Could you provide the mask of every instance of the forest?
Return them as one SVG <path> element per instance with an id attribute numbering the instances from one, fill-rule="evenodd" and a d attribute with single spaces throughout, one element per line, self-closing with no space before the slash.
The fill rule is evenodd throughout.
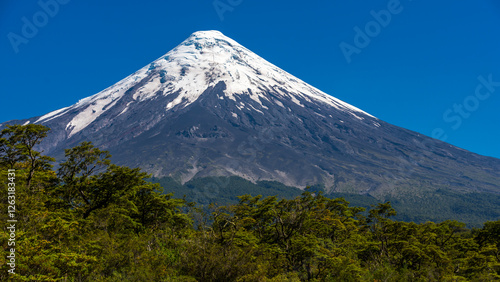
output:
<path id="1" fill-rule="evenodd" d="M 0 259 L 0 281 L 493 281 L 500 280 L 500 220 L 486 222 L 479 228 L 466 228 L 466 224 L 452 220 L 418 223 L 393 220 L 397 213 L 390 202 L 374 204 L 368 209 L 350 206 L 344 198 L 328 198 L 322 192 L 306 189 L 298 196 L 288 199 L 275 196 L 241 195 L 237 203 L 225 205 L 204 205 L 173 197 L 168 188 L 147 180 L 152 177 L 139 169 L 112 164 L 110 154 L 86 142 L 66 150 L 66 159 L 55 168 L 53 159 L 36 150 L 36 146 L 47 136 L 49 129 L 41 125 L 9 125 L 0 133 L 0 183 L 2 190 L 0 200 L 0 220 L 3 225 L 0 241 L 4 251 Z"/>

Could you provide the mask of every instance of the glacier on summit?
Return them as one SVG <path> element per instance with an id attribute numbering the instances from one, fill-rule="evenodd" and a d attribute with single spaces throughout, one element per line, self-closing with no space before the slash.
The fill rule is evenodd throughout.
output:
<path id="1" fill-rule="evenodd" d="M 177 97 L 166 105 L 166 111 L 178 106 L 185 107 L 196 101 L 207 88 L 215 86 L 219 81 L 224 81 L 227 86 L 221 99 L 228 99 L 237 100 L 235 96 L 246 95 L 260 105 L 261 109 L 254 109 L 258 111 L 266 110 L 266 106 L 262 104 L 262 100 L 266 100 L 281 107 L 283 103 L 265 94 L 270 92 L 288 99 L 303 107 L 299 99 L 320 101 L 341 110 L 345 110 L 361 120 L 359 113 L 373 117 L 369 114 L 321 91 L 268 62 L 230 38 L 217 31 L 200 31 L 194 33 L 182 43 L 166 54 L 110 87 L 90 97 L 81 100 L 75 105 L 52 112 L 39 118 L 35 123 L 44 123 L 75 109 L 80 112 L 65 126 L 69 137 L 81 131 L 108 110 L 134 86 L 147 77 L 148 81 L 133 94 L 133 101 L 143 101 L 149 99 L 154 99 L 156 95 L 167 96 L 180 91 Z M 127 111 L 127 106 L 122 112 Z"/>

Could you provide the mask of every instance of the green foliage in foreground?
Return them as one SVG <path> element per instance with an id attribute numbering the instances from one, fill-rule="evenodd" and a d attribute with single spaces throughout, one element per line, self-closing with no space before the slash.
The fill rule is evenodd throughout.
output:
<path id="1" fill-rule="evenodd" d="M 368 208 L 380 202 L 390 201 L 392 206 L 398 211 L 395 220 L 420 223 L 424 223 L 428 221 L 438 222 L 453 219 L 463 222 L 470 228 L 480 228 L 484 222 L 500 218 L 500 195 L 489 193 L 466 193 L 440 189 L 440 190 L 424 192 L 421 197 L 396 197 L 386 196 L 383 201 L 368 195 L 335 192 L 324 195 L 330 198 L 343 198 L 349 201 L 351 205 Z M 281 198 L 292 199 L 301 195 L 302 190 L 278 182 L 266 181 L 258 181 L 254 183 L 237 176 L 230 177 L 212 177 L 196 178 L 186 183 L 181 184 L 170 177 L 156 178 L 150 178 L 151 182 L 158 183 L 163 187 L 168 187 L 168 191 L 178 198 L 206 206 L 213 202 L 222 205 L 238 204 L 238 196 L 248 194 L 253 195 L 272 196 L 276 195 Z M 318 185 L 315 187 L 311 187 L 311 191 L 324 191 L 324 187 Z"/>
<path id="2" fill-rule="evenodd" d="M 470 230 L 458 221 L 411 223 L 393 220 L 396 212 L 389 202 L 374 205 L 367 213 L 364 208 L 352 207 L 343 198 L 331 199 L 318 192 L 306 191 L 292 199 L 279 199 L 274 196 L 240 196 L 237 203 L 219 207 L 211 206 L 209 212 L 181 199 L 174 199 L 171 194 L 165 194 L 159 185 L 146 181 L 149 176 L 139 170 L 109 164 L 109 154 L 94 147 L 88 142 L 66 151 L 66 161 L 54 172 L 46 158 L 27 149 L 23 140 L 33 141 L 44 134 L 43 129 L 28 126 L 28 130 L 9 126 L 0 137 L 0 184 L 3 194 L 7 194 L 8 168 L 16 168 L 16 258 L 15 275 L 8 274 L 7 255 L 9 233 L 4 226 L 0 235 L 0 243 L 5 250 L 0 259 L 0 281 L 27 281 L 491 281 L 500 279 L 500 221 L 488 221 L 482 228 Z M 8 199 L 2 196 L 0 200 L 0 209 L 7 211 Z M 4 211 L 0 216 L 1 223 L 6 223 L 7 217 Z M 22 132 L 31 132 L 29 137 Z"/>

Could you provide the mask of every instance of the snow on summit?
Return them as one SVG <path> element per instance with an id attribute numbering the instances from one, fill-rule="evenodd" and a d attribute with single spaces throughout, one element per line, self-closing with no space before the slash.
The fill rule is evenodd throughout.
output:
<path id="1" fill-rule="evenodd" d="M 231 99 L 236 101 L 236 95 L 247 95 L 263 107 L 257 111 L 267 110 L 260 100 L 266 100 L 279 106 L 283 106 L 279 101 L 269 97 L 264 93 L 270 93 L 290 100 L 301 106 L 300 100 L 313 100 L 321 102 L 350 113 L 357 118 L 363 118 L 358 114 L 372 116 L 361 110 L 329 95 L 315 88 L 268 62 L 230 38 L 217 31 L 196 31 L 179 45 L 169 52 L 141 69 L 112 86 L 90 97 L 81 100 L 75 105 L 52 112 L 39 118 L 36 123 L 46 122 L 70 112 L 78 112 L 67 125 L 68 137 L 80 132 L 105 112 L 114 106 L 117 101 L 128 95 L 127 90 L 140 85 L 138 89 L 131 94 L 134 102 L 139 102 L 153 98 L 157 95 L 167 96 L 175 93 L 179 95 L 165 107 L 166 112 L 176 107 L 185 107 L 197 100 L 204 91 L 222 81 L 227 85 L 222 99 Z M 128 107 L 121 112 L 127 112 Z M 127 105 L 132 106 L 133 102 Z"/>

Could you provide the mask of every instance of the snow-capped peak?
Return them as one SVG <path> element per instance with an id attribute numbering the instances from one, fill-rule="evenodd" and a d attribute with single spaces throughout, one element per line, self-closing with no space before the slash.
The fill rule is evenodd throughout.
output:
<path id="1" fill-rule="evenodd" d="M 225 97 L 220 97 L 237 101 L 235 95 L 247 95 L 263 107 L 261 100 L 270 100 L 266 93 L 272 93 L 292 101 L 301 106 L 300 100 L 312 100 L 321 102 L 350 113 L 358 119 L 360 114 L 372 116 L 315 88 L 268 62 L 230 38 L 216 30 L 195 32 L 179 45 L 169 52 L 116 84 L 90 97 L 81 100 L 73 106 L 55 111 L 39 118 L 36 122 L 43 123 L 77 109 L 79 113 L 67 124 L 66 128 L 69 132 L 70 137 L 85 128 L 127 94 L 129 90 L 143 80 L 148 80 L 135 91 L 130 92 L 134 101 L 138 102 L 151 99 L 158 95 L 166 96 L 178 93 L 177 97 L 165 106 L 167 111 L 176 107 L 185 107 L 197 100 L 204 91 L 222 81 L 226 84 Z"/>
<path id="2" fill-rule="evenodd" d="M 191 39 L 202 38 L 216 38 L 220 39 L 234 41 L 219 31 L 215 30 L 207 30 L 205 31 L 198 31 L 191 34 L 186 41 Z"/>

